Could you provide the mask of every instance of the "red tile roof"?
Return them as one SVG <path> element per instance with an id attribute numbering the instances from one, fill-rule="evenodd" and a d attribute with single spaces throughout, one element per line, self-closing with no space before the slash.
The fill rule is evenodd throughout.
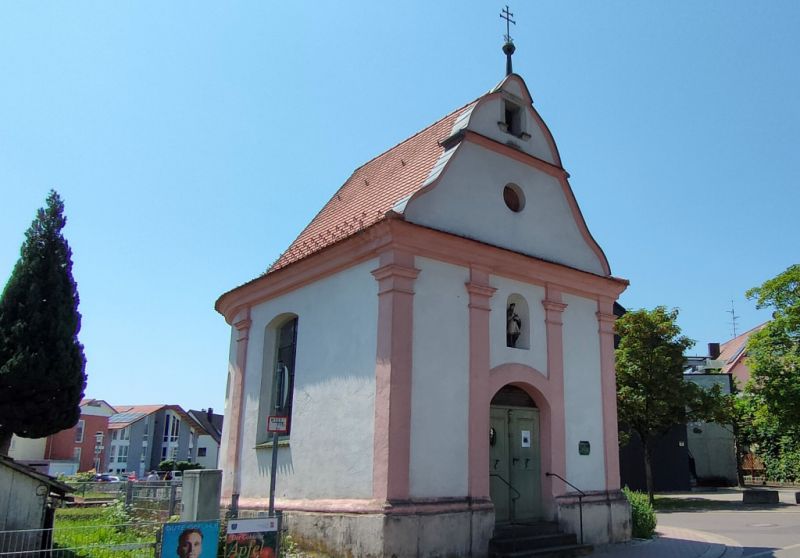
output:
<path id="1" fill-rule="evenodd" d="M 474 101 L 450 114 L 358 168 L 288 248 L 271 267 L 268 271 L 275 271 L 352 235 L 380 221 L 395 204 L 420 189 L 444 150 L 438 143 L 450 136 L 454 124 L 458 117 L 473 106 L 478 101 Z"/>
<path id="2" fill-rule="evenodd" d="M 717 360 L 726 361 L 722 369 L 723 374 L 729 372 L 733 367 L 742 357 L 746 352 L 746 345 L 751 335 L 766 326 L 766 322 L 751 329 L 720 345 L 720 354 Z"/>

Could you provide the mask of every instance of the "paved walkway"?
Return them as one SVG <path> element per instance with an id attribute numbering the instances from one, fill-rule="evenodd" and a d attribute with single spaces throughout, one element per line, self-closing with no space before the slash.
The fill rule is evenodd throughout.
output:
<path id="1" fill-rule="evenodd" d="M 741 555 L 741 548 L 737 542 L 728 538 L 698 531 L 665 526 L 657 528 L 657 537 L 650 540 L 636 540 L 622 544 L 598 546 L 592 556 L 596 558 L 634 558 L 639 557 L 660 558 L 736 558 Z"/>
<path id="2" fill-rule="evenodd" d="M 697 501 L 698 506 L 696 510 L 683 509 L 659 512 L 658 536 L 651 540 L 635 540 L 625 544 L 597 546 L 593 556 L 599 558 L 766 558 L 791 558 L 800 557 L 800 506 L 795 504 L 795 488 L 780 488 L 780 504 L 769 506 L 741 506 L 742 490 L 734 488 L 703 492 L 697 491 L 688 493 L 664 495 L 669 497 Z"/>

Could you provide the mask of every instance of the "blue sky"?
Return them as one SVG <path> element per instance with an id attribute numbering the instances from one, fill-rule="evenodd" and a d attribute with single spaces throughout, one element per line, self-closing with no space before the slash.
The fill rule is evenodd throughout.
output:
<path id="1" fill-rule="evenodd" d="M 8 280 L 26 230 L 51 187 L 64 197 L 81 305 L 89 381 L 86 395 L 118 404 L 175 403 L 192 408 L 223 406 L 230 329 L 212 307 L 219 294 L 260 274 L 274 261 L 356 167 L 494 86 L 504 75 L 502 2 L 466 1 L 390 3 L 380 2 L 42 2 L 0 3 L 0 281 Z M 614 274 L 632 281 L 620 302 L 629 307 L 680 307 L 680 324 L 702 354 L 706 343 L 731 338 L 729 308 L 734 300 L 740 332 L 767 319 L 742 293 L 798 262 L 800 158 L 795 153 L 800 125 L 800 4 L 794 1 L 590 2 L 559 0 L 511 5 L 516 18 L 514 69 L 527 81 L 536 107 L 552 131 L 588 226 L 608 256 Z"/>

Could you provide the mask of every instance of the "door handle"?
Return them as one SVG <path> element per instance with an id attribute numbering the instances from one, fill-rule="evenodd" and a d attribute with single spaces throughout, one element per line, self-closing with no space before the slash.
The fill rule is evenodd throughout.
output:
<path id="1" fill-rule="evenodd" d="M 494 469 L 496 470 L 498 465 L 500 461 L 499 459 L 496 459 L 494 465 Z"/>
<path id="2" fill-rule="evenodd" d="M 528 467 L 528 463 L 529 465 L 530 460 L 531 459 L 527 458 L 525 460 L 525 466 L 526 470 Z"/>
<path id="3" fill-rule="evenodd" d="M 512 460 L 512 464 L 515 465 L 519 462 L 519 458 L 513 458 Z"/>

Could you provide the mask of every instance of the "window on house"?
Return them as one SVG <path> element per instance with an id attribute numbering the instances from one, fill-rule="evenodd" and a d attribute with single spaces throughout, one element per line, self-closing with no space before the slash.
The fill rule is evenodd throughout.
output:
<path id="1" fill-rule="evenodd" d="M 201 448 L 198 448 L 197 455 L 199 457 L 206 457 L 207 453 L 207 448 L 203 447 L 199 447 Z"/>
<path id="2" fill-rule="evenodd" d="M 170 449 L 170 459 L 172 460 L 176 460 L 178 456 L 178 448 L 179 447 L 175 446 L 171 448 Z"/>
<path id="3" fill-rule="evenodd" d="M 149 438 L 149 434 L 150 418 L 149 416 L 145 417 L 143 424 L 144 426 L 143 438 L 142 436 L 143 441 L 147 441 Z"/>
<path id="4" fill-rule="evenodd" d="M 166 459 L 167 453 L 167 447 L 165 446 L 164 445 L 161 449 L 161 459 L 162 461 Z"/>
<path id="5" fill-rule="evenodd" d="M 77 443 L 81 443 L 83 442 L 85 426 L 85 420 L 79 420 L 76 426 L 76 430 L 75 441 Z"/>
<path id="6" fill-rule="evenodd" d="M 74 447 L 73 452 L 73 461 L 80 463 L 81 457 L 81 447 Z"/>
<path id="7" fill-rule="evenodd" d="M 130 427 L 128 426 L 123 429 L 121 433 L 121 439 L 124 440 L 129 440 L 130 436 Z"/>
<path id="8" fill-rule="evenodd" d="M 504 187 L 503 194 L 503 198 L 506 205 L 512 212 L 520 212 L 524 208 L 525 202 L 524 194 L 519 186 L 510 182 Z"/>
<path id="9" fill-rule="evenodd" d="M 110 463 L 114 463 L 117 449 L 118 446 L 114 445 L 112 445 L 110 449 L 109 460 Z"/>
<path id="10" fill-rule="evenodd" d="M 180 421 L 177 416 L 173 416 L 171 422 L 170 441 L 177 441 L 179 433 Z"/>
<path id="11" fill-rule="evenodd" d="M 293 400 L 298 319 L 294 318 L 282 325 L 278 331 L 277 338 L 276 355 L 272 386 L 271 409 L 270 414 L 287 417 L 287 437 L 291 429 L 291 419 Z"/>
<path id="12" fill-rule="evenodd" d="M 127 446 L 120 446 L 119 449 L 118 462 L 127 462 L 128 452 L 129 447 Z"/>
<path id="13" fill-rule="evenodd" d="M 118 434 L 119 434 L 118 430 L 114 430 L 112 434 L 112 440 L 117 440 L 118 438 Z"/>

